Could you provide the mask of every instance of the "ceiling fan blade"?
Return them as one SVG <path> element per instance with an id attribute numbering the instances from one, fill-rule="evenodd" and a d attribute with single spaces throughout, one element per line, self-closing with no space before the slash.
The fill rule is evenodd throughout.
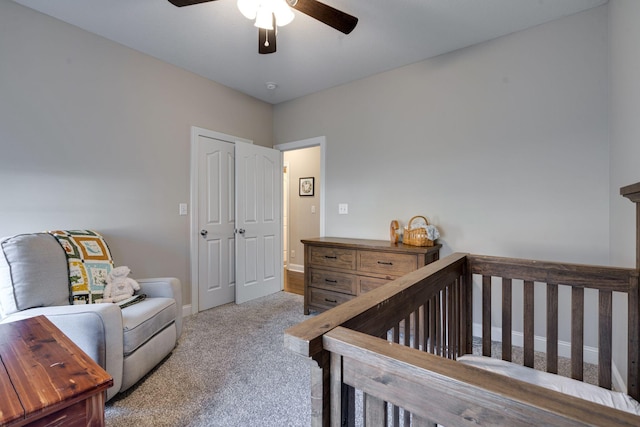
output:
<path id="1" fill-rule="evenodd" d="M 330 26 L 343 33 L 348 34 L 354 29 L 359 19 L 355 17 L 327 5 L 316 0 L 298 0 L 291 7 Z"/>
<path id="2" fill-rule="evenodd" d="M 169 0 L 169 2 L 178 7 L 181 7 L 193 5 L 207 2 L 216 1 L 214 0 Z"/>
<path id="3" fill-rule="evenodd" d="M 273 16 L 273 26 L 274 30 L 269 30 L 261 28 L 258 28 L 259 50 L 259 54 L 268 54 L 276 52 L 276 30 L 275 32 L 276 25 L 275 20 L 275 16 L 271 15 Z"/>

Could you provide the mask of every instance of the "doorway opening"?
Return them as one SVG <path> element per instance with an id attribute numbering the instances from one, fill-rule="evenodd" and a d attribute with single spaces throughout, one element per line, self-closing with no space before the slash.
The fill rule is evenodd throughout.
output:
<path id="1" fill-rule="evenodd" d="M 285 251 L 283 268 L 285 290 L 297 293 L 301 293 L 304 269 L 304 248 L 300 239 L 324 236 L 325 231 L 325 158 L 326 142 L 325 137 L 317 137 L 273 146 L 282 152 L 283 160 L 283 213 L 283 247 Z M 301 182 L 307 185 L 304 190 L 300 189 Z M 311 181 L 313 185 L 310 192 L 308 186 Z"/>

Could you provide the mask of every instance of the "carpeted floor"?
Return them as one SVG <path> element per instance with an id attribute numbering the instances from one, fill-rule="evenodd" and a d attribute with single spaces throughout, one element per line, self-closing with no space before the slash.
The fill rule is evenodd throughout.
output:
<path id="1" fill-rule="evenodd" d="M 309 368 L 312 362 L 285 349 L 283 344 L 284 330 L 304 320 L 302 296 L 284 292 L 278 293 L 239 305 L 229 304 L 185 318 L 183 334 L 177 347 L 167 359 L 135 386 L 108 402 L 106 408 L 106 422 L 108 427 L 240 426 L 281 427 L 310 425 Z M 585 378 L 590 383 L 595 379 L 595 366 L 585 365 Z M 568 375 L 569 365 L 562 360 L 559 369 L 561 374 Z M 514 349 L 513 362 L 521 363 L 521 349 Z M 544 356 L 536 353 L 536 365 L 544 364 Z M 495 342 L 493 350 L 494 355 L 500 354 L 500 344 Z M 480 340 L 474 343 L 474 353 L 479 352 Z"/>
<path id="2" fill-rule="evenodd" d="M 239 305 L 229 304 L 185 318 L 184 330 L 178 346 L 168 358 L 137 385 L 106 403 L 106 422 L 109 427 L 182 426 L 310 426 L 309 375 L 309 361 L 283 348 L 284 329 L 303 321 L 303 296 L 280 292 L 273 295 Z"/>

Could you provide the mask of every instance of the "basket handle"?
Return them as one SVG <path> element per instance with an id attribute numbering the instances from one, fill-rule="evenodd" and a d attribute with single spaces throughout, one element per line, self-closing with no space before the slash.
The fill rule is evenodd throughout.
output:
<path id="1" fill-rule="evenodd" d="M 409 220 L 408 227 L 411 228 L 411 225 L 415 218 L 416 219 L 421 218 L 425 221 L 426 225 L 429 225 L 429 223 L 426 217 L 418 215 L 413 217 Z"/>

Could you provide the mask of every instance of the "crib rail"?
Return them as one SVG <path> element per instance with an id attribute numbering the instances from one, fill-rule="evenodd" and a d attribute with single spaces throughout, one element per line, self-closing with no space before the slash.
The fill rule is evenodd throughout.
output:
<path id="1" fill-rule="evenodd" d="M 385 426 L 389 418 L 387 401 L 402 407 L 411 413 L 410 420 L 403 425 L 422 426 L 437 426 L 483 425 L 518 426 L 545 425 L 562 426 L 638 426 L 638 417 L 628 413 L 592 403 L 543 388 L 512 379 L 403 346 L 391 344 L 383 340 L 344 328 L 338 327 L 325 335 L 323 341 L 332 358 L 332 400 L 339 400 L 342 392 L 341 385 L 345 384 L 363 391 L 363 417 L 365 426 Z"/>
<path id="2" fill-rule="evenodd" d="M 515 311 L 523 315 L 523 349 L 525 366 L 534 367 L 534 328 L 535 284 L 540 292 L 546 292 L 546 372 L 558 373 L 558 290 L 562 287 L 570 287 L 571 303 L 571 377 L 582 381 L 584 362 L 584 328 L 585 288 L 598 292 L 598 385 L 608 389 L 612 389 L 612 338 L 613 334 L 612 309 L 614 292 L 627 294 L 630 317 L 638 314 L 638 276 L 636 270 L 619 268 L 537 261 L 508 258 L 468 255 L 469 274 L 482 276 L 482 351 L 484 356 L 491 356 L 491 340 L 502 341 L 502 359 L 511 361 L 512 345 L 513 303 L 512 298 L 513 280 L 523 281 L 524 295 L 522 307 Z M 628 358 L 628 394 L 637 399 L 639 395 L 638 382 L 638 349 L 637 341 L 639 334 L 638 321 L 631 318 L 628 324 L 629 349 Z M 499 309 L 502 314 L 502 337 L 492 337 L 491 313 L 493 304 L 487 302 L 492 300 L 492 278 L 498 278 L 502 284 L 502 300 Z"/>
<path id="3" fill-rule="evenodd" d="M 536 289 L 545 286 L 547 303 L 547 371 L 557 371 L 558 313 L 558 287 L 571 286 L 573 325 L 582 325 L 584 321 L 584 289 L 594 289 L 599 292 L 600 340 L 600 383 L 611 388 L 611 350 L 612 292 L 628 293 L 629 304 L 629 370 L 628 393 L 638 399 L 638 274 L 636 270 L 566 264 L 460 254 L 453 254 L 288 329 L 285 334 L 285 344 L 289 349 L 313 359 L 311 393 L 313 426 L 354 425 L 356 409 L 355 389 L 364 392 L 364 416 L 369 422 L 377 417 L 389 417 L 389 425 L 434 425 L 431 419 L 445 425 L 465 424 L 461 418 L 481 416 L 489 424 L 502 413 L 521 413 L 524 420 L 535 414 L 536 409 L 528 404 L 530 386 L 494 378 L 494 374 L 476 372 L 449 360 L 472 351 L 473 303 L 472 292 L 474 279 L 479 279 L 482 299 L 490 302 L 494 280 L 502 282 L 502 324 L 503 358 L 511 360 L 512 321 L 515 313 L 523 312 L 525 365 L 533 367 L 534 307 Z M 538 390 L 542 400 L 534 402 L 553 420 L 550 425 L 580 425 L 582 418 L 575 418 L 572 411 L 594 411 L 592 405 L 574 402 L 574 398 Z M 457 395 L 467 385 L 481 396 L 488 393 L 470 414 L 459 407 L 435 404 L 447 396 L 447 400 L 468 399 Z M 583 327 L 572 328 L 572 375 L 581 380 L 582 370 Z M 491 355 L 491 304 L 482 303 L 482 328 L 483 354 Z M 512 288 L 517 280 L 523 282 L 523 307 L 513 310 Z M 618 422 L 591 425 L 625 425 L 627 419 L 616 412 L 603 415 L 614 417 Z M 472 381 L 475 374 L 495 385 L 495 389 Z M 421 380 L 408 383 L 402 382 L 402 376 L 414 375 Z M 458 369 L 463 377 L 447 375 Z M 501 425 L 520 425 L 525 421 L 509 422 Z M 436 389 L 427 383 L 436 379 Z"/>

